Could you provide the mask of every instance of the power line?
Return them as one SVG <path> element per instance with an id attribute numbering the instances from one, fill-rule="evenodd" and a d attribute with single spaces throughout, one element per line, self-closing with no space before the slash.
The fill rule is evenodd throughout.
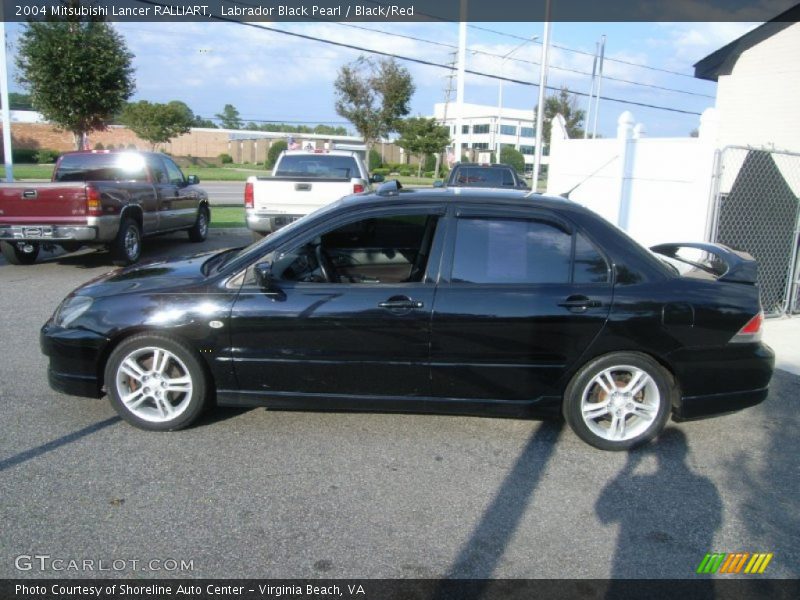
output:
<path id="1" fill-rule="evenodd" d="M 336 25 L 362 30 L 374 33 L 378 32 L 382 34 L 452 49 L 457 48 L 456 45 L 427 39 L 405 34 L 370 28 L 349 23 L 336 22 Z M 688 95 L 714 99 L 713 95 L 642 82 L 606 75 L 605 79 L 625 84 Z M 591 73 L 577 69 L 550 64 L 549 68 L 551 69 L 574 73 L 590 77 Z M 500 54 L 494 53 L 481 50 L 469 49 L 471 53 L 500 58 L 505 58 Z M 508 60 L 531 65 L 541 65 L 536 61 L 528 60 L 517 57 L 510 57 Z M 562 49 L 594 57 L 593 53 L 575 50 L 551 43 L 551 47 Z M 518 39 L 539 44 L 542 42 L 519 36 L 512 36 Z M 606 57 L 606 61 L 626 62 Z"/>
<path id="2" fill-rule="evenodd" d="M 241 21 L 217 15 L 212 15 L 208 18 L 219 21 L 234 23 L 243 26 L 327 44 L 362 52 L 374 54 L 427 66 L 452 70 L 450 66 L 440 63 L 369 48 L 322 38 L 297 32 L 288 31 L 252 22 Z M 699 112 L 610 97 L 606 96 L 603 100 L 623 104 L 650 108 L 672 112 L 700 116 Z M 527 86 L 538 87 L 537 83 L 482 72 L 471 69 L 465 69 L 465 72 L 474 75 Z M 166 6 L 153 0 L 137 0 L 141 3 L 157 6 Z M 574 95 L 587 97 L 587 93 L 576 91 L 571 91 Z M 546 86 L 545 89 L 558 92 L 559 88 L 552 86 Z"/>

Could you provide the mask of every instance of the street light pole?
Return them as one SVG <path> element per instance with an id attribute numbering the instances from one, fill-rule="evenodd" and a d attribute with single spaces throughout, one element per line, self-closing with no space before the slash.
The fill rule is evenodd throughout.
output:
<path id="1" fill-rule="evenodd" d="M 542 136 L 544 113 L 545 94 L 547 81 L 548 60 L 551 24 L 550 19 L 551 0 L 546 0 L 544 28 L 543 47 L 540 75 L 535 140 L 533 177 L 532 184 L 532 189 L 536 192 L 538 184 L 538 178 L 541 166 Z"/>
<path id="2" fill-rule="evenodd" d="M 6 182 L 14 182 L 13 175 L 13 167 L 10 112 L 8 86 L 8 75 L 6 49 L 5 25 L 2 5 L 0 3 L 0 93 L 2 104 L 3 144 Z"/>
<path id="3" fill-rule="evenodd" d="M 533 36 L 530 40 L 526 40 L 501 57 L 500 78 L 498 92 L 498 102 L 497 121 L 495 150 L 497 162 L 499 162 L 500 146 L 500 130 L 502 118 L 503 98 L 504 70 L 505 64 L 511 55 L 527 44 L 535 41 L 539 36 Z"/>

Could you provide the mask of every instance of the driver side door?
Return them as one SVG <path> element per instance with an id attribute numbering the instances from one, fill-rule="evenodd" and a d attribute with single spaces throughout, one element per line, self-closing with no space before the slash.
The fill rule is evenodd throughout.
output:
<path id="1" fill-rule="evenodd" d="M 233 360 L 240 389 L 245 396 L 312 398 L 340 407 L 345 395 L 402 403 L 405 397 L 427 397 L 431 395 L 429 367 L 430 324 L 444 230 L 444 206 L 426 205 L 364 211 L 321 226 L 271 252 L 263 260 L 271 261 L 271 286 L 265 290 L 248 275 L 233 309 L 231 324 Z"/>

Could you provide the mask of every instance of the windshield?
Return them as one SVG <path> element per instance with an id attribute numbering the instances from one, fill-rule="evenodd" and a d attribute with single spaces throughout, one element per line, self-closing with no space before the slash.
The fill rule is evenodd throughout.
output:
<path id="1" fill-rule="evenodd" d="M 321 207 L 316 210 L 270 234 L 258 241 L 248 246 L 226 255 L 222 261 L 214 266 L 216 272 L 229 267 L 234 270 L 251 263 L 261 257 L 265 252 L 265 246 L 274 242 L 280 243 L 283 238 L 291 235 L 297 230 L 302 228 L 312 221 L 334 211 L 341 204 L 342 200 L 338 200 L 330 204 Z"/>
<path id="2" fill-rule="evenodd" d="M 302 154 L 300 155 L 285 155 L 280 161 L 274 176 L 293 177 L 291 176 L 304 177 L 333 178 L 348 179 L 359 176 L 356 161 L 352 156 L 340 156 L 320 154 Z"/>

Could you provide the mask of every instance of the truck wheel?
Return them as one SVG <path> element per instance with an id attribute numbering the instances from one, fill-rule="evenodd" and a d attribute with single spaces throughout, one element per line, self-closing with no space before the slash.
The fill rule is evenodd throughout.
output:
<path id="1" fill-rule="evenodd" d="M 124 218 L 121 224 L 116 238 L 110 247 L 112 255 L 112 263 L 119 266 L 126 266 L 134 263 L 138 261 L 141 255 L 141 241 L 142 235 L 141 228 L 135 220 L 128 218 Z"/>
<path id="2" fill-rule="evenodd" d="M 0 243 L 0 248 L 4 257 L 9 264 L 16 265 L 29 265 L 34 263 L 38 256 L 40 248 L 38 243 L 15 242 L 11 243 L 5 241 Z"/>
<path id="3" fill-rule="evenodd" d="M 205 241 L 208 233 L 209 223 L 209 213 L 207 208 L 201 207 L 198 212 L 197 218 L 195 223 L 191 228 L 187 230 L 190 241 L 197 243 Z"/>

